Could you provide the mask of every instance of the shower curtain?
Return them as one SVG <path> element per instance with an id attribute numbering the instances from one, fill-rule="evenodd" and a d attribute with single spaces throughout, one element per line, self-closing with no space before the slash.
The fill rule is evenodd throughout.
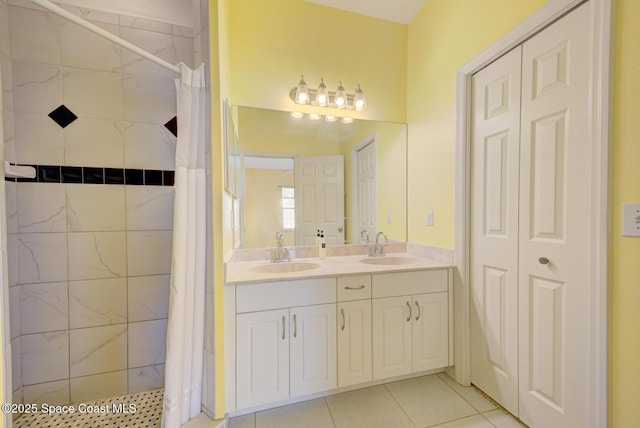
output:
<path id="1" fill-rule="evenodd" d="M 205 83 L 204 64 L 194 71 L 180 63 L 181 78 L 176 80 L 178 106 L 177 113 L 178 129 L 176 151 L 173 242 L 165 370 L 165 389 L 163 403 L 162 428 L 177 428 L 201 412 L 201 407 L 204 334 L 206 208 L 205 157 Z"/>

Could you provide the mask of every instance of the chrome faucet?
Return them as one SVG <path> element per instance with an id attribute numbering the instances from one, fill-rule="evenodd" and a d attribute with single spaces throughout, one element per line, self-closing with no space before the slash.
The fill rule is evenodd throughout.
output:
<path id="1" fill-rule="evenodd" d="M 286 262 L 290 261 L 290 253 L 288 248 L 284 247 L 284 234 L 280 232 L 276 232 L 276 237 L 277 247 L 269 250 L 271 253 L 271 262 Z"/>
<path id="2" fill-rule="evenodd" d="M 381 232 L 378 232 L 376 236 L 375 242 L 376 243 L 369 246 L 369 256 L 372 257 L 385 256 L 384 249 L 384 244 L 379 242 L 380 240 L 380 236 L 384 237 L 384 240 L 385 244 L 388 240 L 388 239 L 384 232 L 380 231 Z"/>
<path id="3" fill-rule="evenodd" d="M 369 236 L 368 231 L 367 229 L 363 229 L 360 234 L 360 238 L 361 242 L 369 243 Z"/>

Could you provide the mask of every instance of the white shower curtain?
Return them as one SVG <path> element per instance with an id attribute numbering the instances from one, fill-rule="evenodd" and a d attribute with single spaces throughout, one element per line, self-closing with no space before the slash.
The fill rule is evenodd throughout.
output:
<path id="1" fill-rule="evenodd" d="M 176 150 L 174 216 L 173 227 L 173 244 L 165 371 L 165 388 L 163 404 L 162 428 L 177 428 L 201 412 L 204 333 L 206 208 L 205 157 L 205 88 L 204 65 L 193 71 L 181 63 L 181 78 L 176 80 L 178 105 L 177 112 L 178 129 Z"/>

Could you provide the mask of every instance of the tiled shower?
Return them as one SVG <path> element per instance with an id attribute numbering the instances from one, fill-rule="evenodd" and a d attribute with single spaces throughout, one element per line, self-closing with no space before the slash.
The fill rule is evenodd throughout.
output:
<path id="1" fill-rule="evenodd" d="M 21 0 L 0 0 L 0 69 L 3 89 L 4 159 L 20 165 L 33 165 L 37 171 L 36 179 L 6 180 L 6 188 L 13 393 L 14 402 L 65 404 L 163 387 L 163 380 L 171 255 L 176 99 L 174 74 L 78 26 Z M 200 62 L 200 30 L 144 19 L 66 6 L 64 8 L 174 64 L 181 61 L 191 67 Z"/>

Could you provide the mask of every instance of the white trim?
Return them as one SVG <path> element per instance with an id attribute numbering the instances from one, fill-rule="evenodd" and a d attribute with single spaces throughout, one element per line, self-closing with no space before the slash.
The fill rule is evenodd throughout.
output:
<path id="1" fill-rule="evenodd" d="M 377 132 L 375 131 L 352 147 L 351 164 L 351 196 L 351 214 L 349 219 L 347 219 L 350 224 L 349 231 L 350 229 L 350 244 L 360 244 L 360 235 L 356 231 L 357 228 L 353 225 L 359 225 L 358 216 L 358 206 L 357 177 L 358 173 L 357 156 L 358 152 L 370 144 L 376 144 Z M 377 182 L 378 166 L 376 163 L 376 196 L 377 194 Z"/>
<path id="2" fill-rule="evenodd" d="M 591 249 L 590 320 L 591 357 L 590 364 L 590 406 L 592 427 L 607 427 L 607 378 L 608 262 L 607 258 L 609 206 L 608 185 L 608 168 L 610 144 L 610 71 L 612 66 L 611 43 L 611 0 L 590 0 L 593 5 L 593 19 L 591 23 L 591 46 L 593 55 L 592 120 L 593 132 L 592 149 L 593 159 L 590 185 L 593 239 Z M 551 0 L 458 70 L 456 81 L 456 135 L 455 176 L 455 243 L 454 262 L 458 269 L 455 281 L 455 369 L 453 373 L 456 381 L 464 385 L 470 384 L 469 289 L 467 279 L 469 268 L 469 216 L 470 163 L 469 156 L 470 133 L 467 125 L 470 120 L 471 76 L 475 73 L 529 38 L 583 2 L 583 0 Z"/>

